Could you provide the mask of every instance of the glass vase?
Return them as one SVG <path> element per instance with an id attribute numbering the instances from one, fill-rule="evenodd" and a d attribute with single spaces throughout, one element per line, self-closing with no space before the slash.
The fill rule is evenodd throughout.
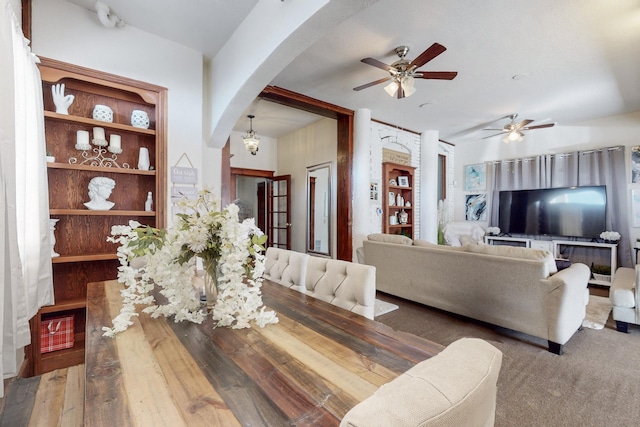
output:
<path id="1" fill-rule="evenodd" d="M 216 302 L 218 293 L 218 265 L 216 261 L 203 261 L 204 273 L 204 292 L 206 300 L 206 312 L 211 313 Z"/>

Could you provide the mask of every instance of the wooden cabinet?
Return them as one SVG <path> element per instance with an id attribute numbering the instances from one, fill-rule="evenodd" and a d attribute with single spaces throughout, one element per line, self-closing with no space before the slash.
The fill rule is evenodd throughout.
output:
<path id="1" fill-rule="evenodd" d="M 86 303 L 86 283 L 116 278 L 119 264 L 116 254 L 117 245 L 106 241 L 113 225 L 126 224 L 131 220 L 156 227 L 165 227 L 166 183 L 166 124 L 165 117 L 167 90 L 161 87 L 41 57 L 40 71 L 43 83 L 45 135 L 47 151 L 55 158 L 55 162 L 47 163 L 49 190 L 50 217 L 58 220 L 55 226 L 55 251 L 60 255 L 52 258 L 55 305 L 43 307 L 31 321 L 32 342 L 27 351 L 30 374 L 35 375 L 84 362 Z M 52 318 L 69 315 L 74 317 L 74 345 L 70 348 L 41 354 L 41 322 Z M 89 201 L 88 186 L 90 180 L 98 175 L 115 180 L 115 186 L 108 200 L 116 204 L 109 210 L 90 210 L 83 204 Z M 122 153 L 116 154 L 91 144 L 91 150 L 77 150 L 77 131 L 88 131 L 92 142 L 95 127 L 103 128 L 108 141 L 113 134 L 120 136 Z M 66 114 L 58 114 L 53 100 L 52 87 L 57 84 L 65 84 L 64 93 L 75 97 Z M 113 122 L 93 120 L 93 109 L 98 104 L 108 106 L 113 112 Z M 142 110 L 148 114 L 149 128 L 131 126 L 131 115 L 134 110 Z M 144 146 L 149 152 L 151 170 L 137 170 L 139 152 Z M 145 211 L 145 201 L 149 191 L 153 196 L 153 211 Z"/>
<path id="2" fill-rule="evenodd" d="M 401 234 L 414 239 L 414 167 L 385 162 L 382 166 L 383 192 L 382 202 L 383 206 L 383 232 L 390 234 Z M 406 223 L 404 220 L 406 216 Z"/>

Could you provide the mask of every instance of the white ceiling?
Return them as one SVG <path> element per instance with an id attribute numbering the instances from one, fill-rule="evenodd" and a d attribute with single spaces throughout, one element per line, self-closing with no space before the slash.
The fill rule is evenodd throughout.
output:
<path id="1" fill-rule="evenodd" d="M 439 129 L 441 139 L 457 144 L 474 141 L 491 134 L 484 127 L 501 127 L 509 120 L 500 118 L 516 112 L 520 119 L 535 119 L 532 125 L 553 122 L 563 126 L 577 125 L 586 121 L 640 110 L 640 0 L 492 0 L 480 1 L 458 0 L 381 0 L 340 25 L 285 67 L 270 84 L 350 109 L 369 108 L 373 118 L 415 131 Z M 208 57 L 214 56 L 257 0 L 192 0 L 188 3 L 169 0 L 104 0 L 126 23 L 201 51 Z M 372 57 L 389 64 L 397 60 L 393 49 L 401 44 L 411 47 L 407 58 L 412 59 L 436 41 L 448 49 L 420 69 L 430 71 L 458 71 L 455 80 L 416 80 L 416 94 L 400 100 L 388 96 L 380 84 L 355 93 L 352 88 L 386 76 L 386 71 L 360 62 L 361 58 Z M 262 101 L 251 105 L 245 113 L 255 115 L 253 126 L 258 134 L 275 137 L 316 120 L 317 116 L 299 112 L 294 116 L 289 115 L 290 109 Z M 241 116 L 235 130 L 248 130 L 249 120 Z M 68 0 L 90 8 L 94 2 L 90 0 Z M 548 132 L 543 129 L 530 132 Z"/>

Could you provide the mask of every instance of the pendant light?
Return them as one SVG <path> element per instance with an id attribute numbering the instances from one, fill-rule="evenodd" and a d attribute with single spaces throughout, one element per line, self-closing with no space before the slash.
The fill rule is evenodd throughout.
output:
<path id="1" fill-rule="evenodd" d="M 246 116 L 250 119 L 250 129 L 243 137 L 243 142 L 246 148 L 252 155 L 256 155 L 258 149 L 259 143 L 259 139 L 252 128 L 252 121 L 255 116 L 253 115 Z"/>

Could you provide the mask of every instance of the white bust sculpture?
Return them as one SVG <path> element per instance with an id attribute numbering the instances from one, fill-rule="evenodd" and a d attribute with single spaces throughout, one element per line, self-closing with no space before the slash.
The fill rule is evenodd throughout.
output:
<path id="1" fill-rule="evenodd" d="M 115 182 L 113 179 L 105 177 L 95 177 L 89 182 L 88 189 L 88 194 L 90 198 L 89 202 L 83 203 L 89 210 L 110 210 L 114 205 L 114 203 L 107 200 L 115 186 Z"/>

